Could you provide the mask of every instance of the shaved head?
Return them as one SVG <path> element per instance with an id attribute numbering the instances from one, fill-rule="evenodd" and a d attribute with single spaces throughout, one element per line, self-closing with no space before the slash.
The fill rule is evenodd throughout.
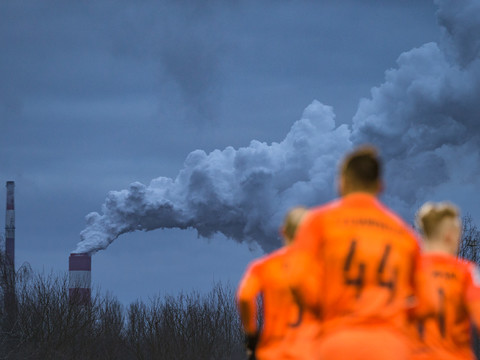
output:
<path id="1" fill-rule="evenodd" d="M 381 164 L 376 147 L 365 145 L 358 148 L 346 156 L 342 163 L 341 169 L 340 186 L 340 193 L 342 196 L 351 192 L 360 191 L 373 193 L 375 194 L 379 192 L 381 188 Z"/>

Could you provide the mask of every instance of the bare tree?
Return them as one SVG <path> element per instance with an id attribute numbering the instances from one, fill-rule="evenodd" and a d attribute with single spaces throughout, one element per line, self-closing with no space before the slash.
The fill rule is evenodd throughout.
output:
<path id="1" fill-rule="evenodd" d="M 158 297 L 154 298 L 148 306 L 138 301 L 131 305 L 128 311 L 127 340 L 136 359 L 170 359 L 174 360 L 193 359 L 230 359 L 243 358 L 243 337 L 239 318 L 236 310 L 233 290 L 217 283 L 210 292 L 204 295 L 194 292 L 188 294 L 182 293 L 175 297 L 167 296 L 162 299 Z"/>
<path id="2" fill-rule="evenodd" d="M 0 318 L 1 331 L 0 336 L 0 349 L 3 349 L 3 353 L 9 353 L 14 345 L 15 344 L 14 327 L 16 322 L 18 309 L 17 307 L 16 290 L 16 276 L 14 266 L 4 252 L 0 251 Z"/>
<path id="3" fill-rule="evenodd" d="M 480 230 L 474 222 L 470 214 L 466 214 L 462 219 L 462 236 L 461 243 L 459 248 L 458 257 L 466 259 L 480 265 Z M 473 349 L 477 357 L 480 357 L 480 339 L 478 335 L 479 331 L 475 327 L 472 331 L 472 339 Z"/>
<path id="4" fill-rule="evenodd" d="M 0 320 L 0 360 L 36 359 L 92 359 L 133 359 L 204 360 L 244 359 L 243 336 L 236 308 L 233 288 L 216 283 L 210 292 L 203 294 L 197 292 L 183 293 L 176 296 L 156 296 L 147 303 L 136 301 L 126 309 L 111 295 L 100 296 L 98 291 L 94 293 L 89 304 L 69 298 L 67 275 L 34 274 L 26 264 L 13 275 L 5 264 L 4 255 L 0 252 Z M 9 323 L 6 309 L 5 296 L 12 288 L 14 283 L 15 319 Z"/>
<path id="5" fill-rule="evenodd" d="M 94 345 L 92 350 L 95 354 L 95 358 L 111 360 L 132 359 L 125 341 L 125 318 L 123 305 L 112 295 L 108 294 L 103 297 L 98 299 L 98 306 L 94 328 L 93 328 L 95 340 Z"/>
<path id="6" fill-rule="evenodd" d="M 474 222 L 470 214 L 466 214 L 462 219 L 462 238 L 459 250 L 458 256 L 465 259 L 472 261 L 479 264 L 480 258 L 480 230 Z"/>

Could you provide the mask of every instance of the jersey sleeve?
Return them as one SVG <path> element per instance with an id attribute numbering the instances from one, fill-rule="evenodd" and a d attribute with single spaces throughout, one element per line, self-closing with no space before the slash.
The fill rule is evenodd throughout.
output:
<path id="1" fill-rule="evenodd" d="M 237 292 L 237 304 L 241 321 L 245 331 L 248 334 L 255 334 L 257 331 L 257 297 L 261 289 L 261 283 L 257 264 L 249 266 L 240 283 Z"/>
<path id="2" fill-rule="evenodd" d="M 469 270 L 467 274 L 466 283 L 465 299 L 469 312 L 471 318 L 477 328 L 480 328 L 480 270 L 478 266 L 472 263 L 469 266 Z"/>

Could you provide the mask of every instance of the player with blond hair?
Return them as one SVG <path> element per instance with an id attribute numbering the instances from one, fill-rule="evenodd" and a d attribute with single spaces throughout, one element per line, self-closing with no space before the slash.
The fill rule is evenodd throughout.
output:
<path id="1" fill-rule="evenodd" d="M 292 247 L 290 280 L 292 288 L 299 289 L 300 297 L 307 307 L 313 304 L 321 314 L 322 336 L 316 350 L 316 358 L 323 360 L 361 360 L 408 359 L 410 350 L 407 332 L 408 299 L 414 291 L 414 273 L 419 254 L 418 240 L 413 230 L 376 198 L 382 190 L 381 163 L 376 149 L 370 146 L 363 146 L 348 154 L 342 163 L 338 182 L 340 198 L 310 211 L 305 217 L 298 229 L 296 239 Z M 312 267 L 317 265 L 316 280 L 317 294 L 309 294 L 310 287 L 303 287 L 304 275 L 312 273 Z M 311 301 L 315 296 L 319 296 L 319 302 Z"/>
<path id="2" fill-rule="evenodd" d="M 453 204 L 445 202 L 439 203 L 428 202 L 422 206 L 418 212 L 416 221 L 423 234 L 424 242 L 424 249 L 420 264 L 418 275 L 418 318 L 416 322 L 415 335 L 418 341 L 414 350 L 414 360 L 443 360 L 476 359 L 471 349 L 471 324 L 480 325 L 480 274 L 476 264 L 456 257 L 461 239 L 461 222 L 458 209 Z"/>
<path id="3" fill-rule="evenodd" d="M 285 260 L 288 256 L 290 245 L 293 241 L 296 229 L 306 212 L 306 208 L 298 207 L 288 212 L 281 231 L 286 246 L 272 253 L 252 262 L 248 267 L 240 283 L 237 293 L 238 308 L 246 336 L 246 346 L 249 359 L 267 360 L 280 359 L 311 359 L 311 350 L 319 331 L 319 324 L 314 314 L 304 312 L 295 294 L 289 286 L 287 279 L 288 268 Z M 258 311 L 263 311 L 263 326 L 261 331 L 258 327 Z M 260 295 L 262 299 L 263 307 L 258 309 Z"/>

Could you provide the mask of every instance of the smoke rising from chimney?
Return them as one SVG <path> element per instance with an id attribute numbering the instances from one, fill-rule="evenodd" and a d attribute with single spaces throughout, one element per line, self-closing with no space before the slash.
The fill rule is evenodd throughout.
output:
<path id="1" fill-rule="evenodd" d="M 218 232 L 238 241 L 258 241 L 264 249 L 272 249 L 278 246 L 277 230 L 286 209 L 296 204 L 313 204 L 330 198 L 333 193 L 334 175 L 332 171 L 345 148 L 350 148 L 350 133 L 346 124 L 336 128 L 332 108 L 315 101 L 305 109 L 301 119 L 294 124 L 283 142 L 269 144 L 251 141 L 250 146 L 236 150 L 230 147 L 207 154 L 199 149 L 188 155 L 183 168 L 175 179 L 162 177 L 152 180 L 149 186 L 134 182 L 127 190 L 110 192 L 102 208 L 103 214 L 91 213 L 87 216 L 87 227 L 81 234 L 81 240 L 75 252 L 93 252 L 106 248 L 118 235 L 136 230 L 151 230 L 161 228 L 195 228 L 200 236 L 209 237 Z"/>
<path id="2" fill-rule="evenodd" d="M 339 159 L 353 146 L 363 143 L 372 143 L 379 147 L 385 163 L 387 192 L 384 200 L 405 216 L 414 213 L 414 205 L 436 187 L 448 181 L 459 157 L 466 157 L 479 150 L 480 104 L 478 97 L 480 90 L 480 5 L 474 0 L 438 0 L 438 22 L 444 32 L 440 44 L 430 43 L 401 54 L 397 61 L 397 68 L 386 71 L 384 83 L 371 90 L 371 98 L 360 100 L 351 128 L 345 125 L 336 126 L 333 108 L 314 101 L 305 109 L 302 118 L 295 122 L 283 141 L 271 145 L 253 140 L 248 147 L 236 149 L 230 147 L 207 154 L 198 149 L 188 155 L 183 168 L 175 179 L 160 177 L 151 181 L 149 186 L 134 182 L 127 190 L 109 192 L 100 214 L 95 212 L 87 215 L 87 225 L 80 235 L 81 239 L 75 252 L 92 253 L 105 248 L 121 234 L 137 230 L 147 231 L 160 228 L 195 228 L 200 236 L 209 237 L 218 232 L 237 241 L 257 242 L 266 252 L 280 246 L 277 229 L 287 209 L 297 204 L 312 205 L 331 199 L 335 194 L 334 182 Z"/>

